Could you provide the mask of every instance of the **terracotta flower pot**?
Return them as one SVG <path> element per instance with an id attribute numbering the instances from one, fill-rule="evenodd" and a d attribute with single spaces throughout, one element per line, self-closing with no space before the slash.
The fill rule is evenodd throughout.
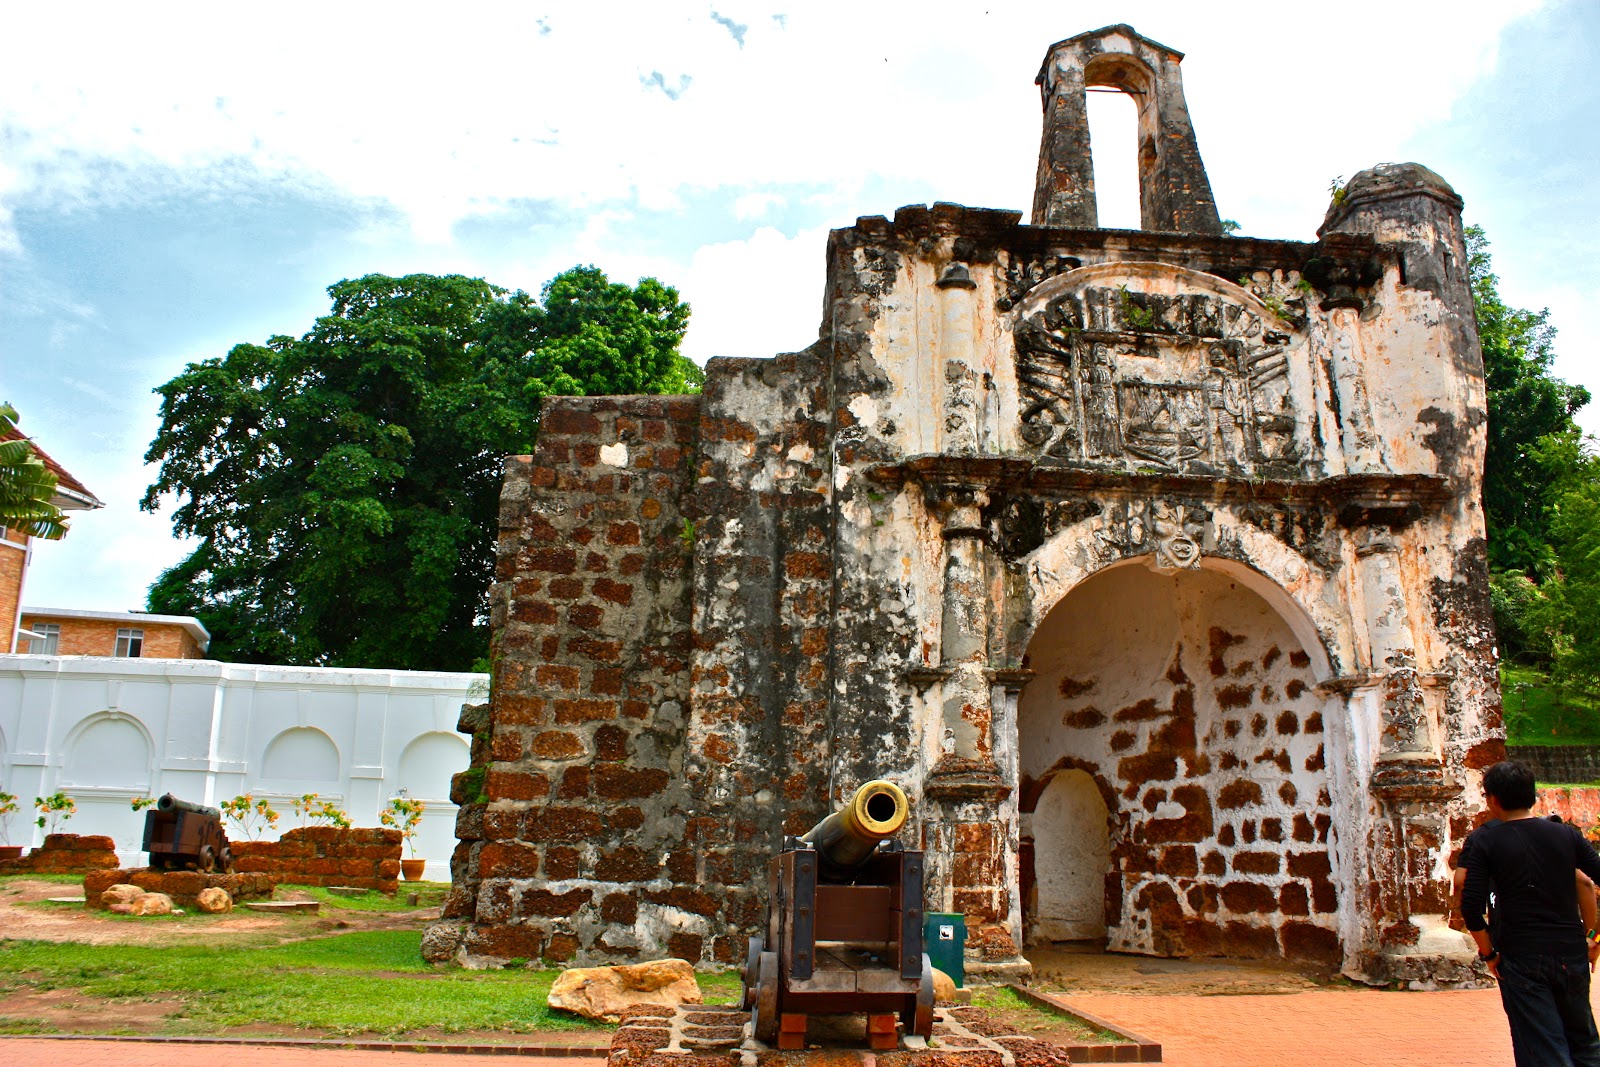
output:
<path id="1" fill-rule="evenodd" d="M 426 863 L 426 859 L 415 858 L 401 860 L 401 871 L 405 880 L 409 881 L 422 880 Z"/>

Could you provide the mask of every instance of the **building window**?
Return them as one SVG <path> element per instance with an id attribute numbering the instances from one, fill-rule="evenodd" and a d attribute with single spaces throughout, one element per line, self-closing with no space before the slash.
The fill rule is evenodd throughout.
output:
<path id="1" fill-rule="evenodd" d="M 39 655 L 58 655 L 60 628 L 59 624 L 36 622 L 31 624 L 30 631 L 33 636 L 29 637 L 29 653 Z"/>
<path id="2" fill-rule="evenodd" d="M 144 633 L 142 629 L 134 628 L 118 628 L 114 655 L 118 657 L 138 658 L 141 654 Z"/>

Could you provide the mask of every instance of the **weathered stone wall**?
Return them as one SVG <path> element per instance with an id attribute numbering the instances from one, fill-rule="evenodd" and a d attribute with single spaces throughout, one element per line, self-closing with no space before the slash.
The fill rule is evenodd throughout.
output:
<path id="1" fill-rule="evenodd" d="M 79 874 L 118 866 L 113 840 L 107 836 L 58 833 L 46 835 L 42 845 L 15 859 L 0 860 L 0 873 L 54 873 Z"/>
<path id="2" fill-rule="evenodd" d="M 1528 746 L 1506 746 L 1507 758 L 1519 761 L 1533 769 L 1536 779 L 1541 782 L 1567 784 L 1600 782 L 1600 746 L 1586 745 L 1564 746 Z"/>
<path id="3" fill-rule="evenodd" d="M 474 770 L 456 781 L 461 810 L 455 893 L 426 946 L 431 958 L 627 959 L 643 952 L 734 963 L 763 918 L 765 857 L 872 776 L 900 781 L 915 806 L 905 840 L 928 851 L 928 906 L 967 915 L 970 972 L 1017 974 L 1028 936 L 1042 936 L 1038 874 L 1059 874 L 1058 854 L 1105 849 L 1102 930 L 1115 947 L 1161 954 L 1221 953 L 1339 958 L 1348 974 L 1380 981 L 1465 974 L 1471 950 L 1444 925 L 1447 857 L 1471 824 L 1479 771 L 1503 753 L 1479 496 L 1484 439 L 1482 370 L 1466 281 L 1459 198 L 1426 168 L 1400 164 L 1357 175 L 1313 242 L 1021 226 L 1018 213 L 938 204 L 860 220 L 830 236 L 822 337 L 808 350 L 767 360 L 712 360 L 702 397 L 550 401 L 537 456 L 508 468 L 495 608 L 497 670 L 491 702 L 462 716 L 474 739 Z M 1039 800 L 1068 771 L 1097 782 L 1105 826 L 1041 830 Z M 1179 181 L 1160 194 L 1198 218 L 1210 197 Z M 1158 58 L 1168 104 L 1181 101 L 1172 57 Z M 1118 27 L 1089 36 L 1115 51 Z"/>
<path id="4" fill-rule="evenodd" d="M 316 826 L 291 829 L 275 841 L 231 841 L 236 870 L 242 874 L 267 874 L 281 882 L 320 886 L 340 885 L 370 889 L 391 894 L 397 892 L 402 838 L 399 830 L 384 828 L 344 828 Z"/>
<path id="5" fill-rule="evenodd" d="M 148 892 L 167 894 L 179 907 L 198 908 L 198 895 L 202 890 L 212 887 L 224 889 L 235 903 L 252 899 L 270 899 L 280 879 L 276 874 L 264 873 L 207 874 L 196 871 L 164 871 L 145 868 L 101 870 L 89 873 L 84 880 L 85 908 L 100 909 L 104 907 L 103 893 L 114 884 L 132 884 Z M 320 884 L 296 878 L 298 884 Z"/>
<path id="6" fill-rule="evenodd" d="M 461 726 L 473 735 L 472 768 L 454 781 L 460 842 L 452 865 L 454 889 L 426 949 L 433 958 L 465 957 L 574 959 L 579 950 L 616 959 L 661 951 L 699 960 L 709 949 L 721 902 L 700 891 L 686 775 L 690 672 L 689 558 L 701 535 L 682 505 L 695 473 L 698 402 L 692 398 L 560 398 L 544 408 L 538 453 L 509 461 L 502 503 L 497 580 L 493 596 L 495 674 L 489 705 L 466 709 Z"/>

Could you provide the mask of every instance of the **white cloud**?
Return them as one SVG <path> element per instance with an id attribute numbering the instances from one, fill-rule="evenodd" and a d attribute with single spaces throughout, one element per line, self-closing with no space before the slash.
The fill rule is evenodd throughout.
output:
<path id="1" fill-rule="evenodd" d="M 754 192 L 737 197 L 733 204 L 733 216 L 740 221 L 756 220 L 766 216 L 775 208 L 781 207 L 787 203 L 787 198 L 777 193 L 765 192 Z"/>
<path id="2" fill-rule="evenodd" d="M 59 207 L 150 196 L 186 183 L 223 192 L 259 177 L 309 191 L 385 201 L 408 215 L 420 234 L 438 240 L 454 221 L 518 198 L 545 198 L 580 205 L 626 198 L 667 207 L 680 189 L 860 181 L 865 174 L 932 181 L 950 200 L 997 206 L 1026 206 L 1039 118 L 1031 75 L 1050 40 L 1128 15 L 1122 3 L 1031 3 L 988 12 L 966 5 L 824 3 L 808 4 L 779 21 L 760 3 L 729 3 L 687 14 L 674 4 L 568 5 L 547 13 L 520 3 L 460 4 L 448 16 L 419 4 L 280 4 L 267 9 L 229 6 L 31 5 L 8 13 L 9 53 L 0 68 L 0 116 L 8 164 L 0 173 L 0 212 L 24 202 Z M 1495 3 L 1388 5 L 1379 20 L 1307 6 L 1275 8 L 1271 18 L 1230 18 L 1191 2 L 1140 5 L 1138 29 L 1190 52 L 1185 68 L 1189 100 L 1225 214 L 1253 216 L 1246 230 L 1305 230 L 1304 204 L 1321 200 L 1328 177 L 1369 165 L 1421 123 L 1437 121 L 1493 60 L 1497 32 L 1535 0 L 1499 0 Z M 1256 204 L 1252 191 L 1266 184 L 1284 189 L 1287 201 Z"/>

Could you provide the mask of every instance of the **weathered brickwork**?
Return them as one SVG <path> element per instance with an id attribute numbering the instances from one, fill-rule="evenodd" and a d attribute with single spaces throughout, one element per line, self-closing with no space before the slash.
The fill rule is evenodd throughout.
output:
<path id="1" fill-rule="evenodd" d="M 0 654 L 17 651 L 12 621 L 17 619 L 20 608 L 23 582 L 29 555 L 29 537 L 20 532 L 0 527 Z"/>
<path id="2" fill-rule="evenodd" d="M 1560 746 L 1528 746 L 1507 746 L 1507 758 L 1518 760 L 1532 768 L 1538 781 L 1552 783 L 1587 783 L 1600 780 L 1600 746 L 1586 745 Z"/>
<path id="3" fill-rule="evenodd" d="M 85 907 L 92 910 L 105 909 L 104 892 L 113 885 L 131 884 L 151 893 L 165 893 L 178 907 L 197 908 L 199 893 L 212 887 L 224 889 L 234 903 L 250 900 L 270 900 L 279 881 L 293 881 L 299 884 L 321 884 L 304 882 L 301 878 L 280 879 L 277 875 L 262 873 L 207 874 L 196 871 L 170 871 L 145 868 L 101 870 L 88 873 L 84 878 Z"/>
<path id="4" fill-rule="evenodd" d="M 16 874 L 29 872 L 77 874 L 118 867 L 113 839 L 107 836 L 58 833 L 46 835 L 42 845 L 15 859 L 0 860 L 0 873 Z"/>
<path id="5" fill-rule="evenodd" d="M 700 397 L 549 400 L 537 454 L 508 464 L 495 601 L 495 671 L 490 703 L 463 711 L 474 767 L 454 783 L 460 813 L 453 896 L 424 945 L 431 959 L 612 961 L 665 954 L 734 963 L 763 922 L 765 857 L 872 777 L 896 779 L 915 804 L 906 839 L 928 851 L 928 907 L 966 914 L 970 973 L 1021 974 L 1030 941 L 1091 938 L 1127 951 L 1333 959 L 1356 978 L 1449 980 L 1467 973 L 1472 952 L 1445 924 L 1446 862 L 1477 809 L 1477 772 L 1503 752 L 1479 502 L 1484 420 L 1482 369 L 1466 278 L 1459 198 L 1426 167 L 1390 164 L 1356 175 L 1312 242 L 1222 237 L 1182 102 L 1176 54 L 1115 26 L 1052 48 L 1036 218 L 942 203 L 860 220 L 830 236 L 823 326 L 816 345 L 769 360 L 711 360 Z M 1072 93 L 1086 83 L 1141 87 L 1170 141 L 1147 174 L 1147 231 L 1094 230 L 1073 167 Z"/>
<path id="6" fill-rule="evenodd" d="M 703 535 L 683 506 L 695 477 L 699 402 L 693 398 L 563 398 L 544 409 L 538 453 L 509 461 L 502 504 L 498 575 L 494 596 L 494 678 L 489 706 L 465 710 L 462 727 L 473 735 L 472 768 L 454 780 L 460 842 L 452 864 L 454 887 L 430 946 L 434 954 L 571 960 L 580 952 L 622 959 L 655 954 L 670 941 L 698 960 L 727 921 L 694 887 L 698 872 L 685 763 L 690 679 L 689 560 Z"/>
<path id="7" fill-rule="evenodd" d="M 398 890 L 402 839 L 399 831 L 387 828 L 342 828 L 318 826 L 292 828 L 275 841 L 231 841 L 236 870 L 242 874 L 269 875 L 280 882 L 321 886 L 333 885 L 359 887 L 392 894 Z"/>

